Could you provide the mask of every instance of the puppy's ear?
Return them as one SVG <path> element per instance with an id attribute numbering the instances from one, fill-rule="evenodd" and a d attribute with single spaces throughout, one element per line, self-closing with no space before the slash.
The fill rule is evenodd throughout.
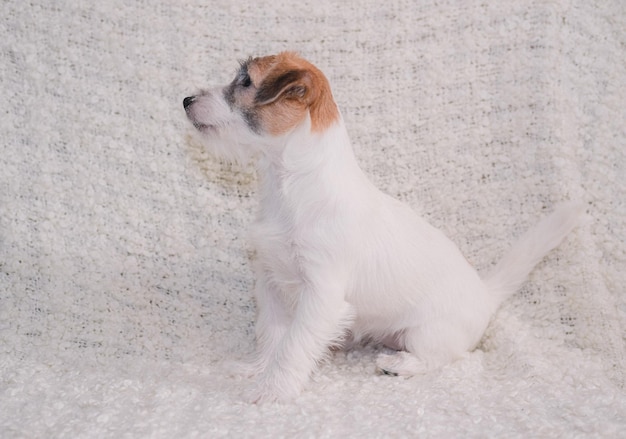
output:
<path id="1" fill-rule="evenodd" d="M 311 79 L 309 73 L 305 70 L 290 70 L 272 77 L 268 77 L 260 86 L 255 97 L 255 103 L 258 105 L 268 105 L 280 98 L 295 99 L 302 101 L 306 103 L 306 98 L 311 86 Z"/>

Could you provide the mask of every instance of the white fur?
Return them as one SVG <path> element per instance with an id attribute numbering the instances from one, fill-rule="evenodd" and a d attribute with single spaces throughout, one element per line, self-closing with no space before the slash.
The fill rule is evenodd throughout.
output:
<path id="1" fill-rule="evenodd" d="M 395 354 L 379 356 L 376 363 L 383 372 L 407 376 L 432 370 L 462 357 L 476 346 L 499 304 L 519 287 L 535 264 L 577 224 L 582 213 L 580 207 L 572 204 L 564 205 L 521 239 L 486 278 L 482 280 L 453 243 L 404 204 L 384 194 L 373 186 L 358 166 L 341 116 L 323 132 L 312 132 L 310 116 L 283 135 L 275 136 L 251 131 L 238 108 L 225 104 L 222 88 L 199 94 L 187 109 L 187 114 L 205 136 L 207 144 L 217 155 L 240 162 L 254 156 L 260 184 L 260 209 L 251 233 L 256 252 L 255 264 L 258 316 L 256 324 L 258 355 L 249 372 L 258 377 L 258 385 L 252 397 L 252 401 L 283 400 L 299 395 L 315 367 L 332 346 L 348 334 L 356 341 L 364 339 L 378 341 L 401 351 Z"/>

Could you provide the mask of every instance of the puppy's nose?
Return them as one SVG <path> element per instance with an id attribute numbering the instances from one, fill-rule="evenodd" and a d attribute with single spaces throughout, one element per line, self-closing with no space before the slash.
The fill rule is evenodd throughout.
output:
<path id="1" fill-rule="evenodd" d="M 195 100 L 195 96 L 192 96 L 184 98 L 183 103 L 183 105 L 185 109 Z"/>

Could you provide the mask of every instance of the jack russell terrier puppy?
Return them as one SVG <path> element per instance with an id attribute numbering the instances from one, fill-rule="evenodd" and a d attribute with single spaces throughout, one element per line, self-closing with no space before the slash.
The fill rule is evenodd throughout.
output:
<path id="1" fill-rule="evenodd" d="M 185 112 L 212 153 L 229 161 L 243 163 L 254 160 L 259 181 L 260 208 L 251 235 L 255 250 L 255 295 L 258 311 L 256 324 L 257 356 L 245 371 L 258 379 L 251 401 L 289 400 L 300 393 L 316 366 L 333 347 L 349 336 L 352 342 L 367 340 L 381 343 L 397 351 L 392 354 L 380 354 L 375 361 L 380 372 L 392 375 L 409 376 L 430 371 L 461 358 L 476 347 L 499 304 L 519 288 L 535 265 L 581 221 L 583 214 L 580 205 L 564 204 L 524 235 L 487 275 L 480 277 L 451 240 L 402 203 L 376 189 L 357 164 L 345 125 L 323 72 L 291 51 L 244 61 L 232 83 L 223 87 L 204 90 L 183 100 Z"/>

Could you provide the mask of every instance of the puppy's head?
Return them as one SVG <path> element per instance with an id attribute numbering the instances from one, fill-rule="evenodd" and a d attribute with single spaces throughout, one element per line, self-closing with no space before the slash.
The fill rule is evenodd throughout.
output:
<path id="1" fill-rule="evenodd" d="M 249 59 L 241 64 L 234 80 L 228 86 L 201 91 L 196 95 L 185 98 L 183 103 L 187 116 L 212 149 L 219 155 L 232 161 L 243 162 L 257 153 L 271 153 L 270 148 L 280 144 L 279 140 L 303 125 L 305 134 L 322 132 L 339 120 L 339 113 L 331 92 L 329 84 L 322 72 L 310 63 L 291 52 L 284 52 L 277 55 Z"/>

